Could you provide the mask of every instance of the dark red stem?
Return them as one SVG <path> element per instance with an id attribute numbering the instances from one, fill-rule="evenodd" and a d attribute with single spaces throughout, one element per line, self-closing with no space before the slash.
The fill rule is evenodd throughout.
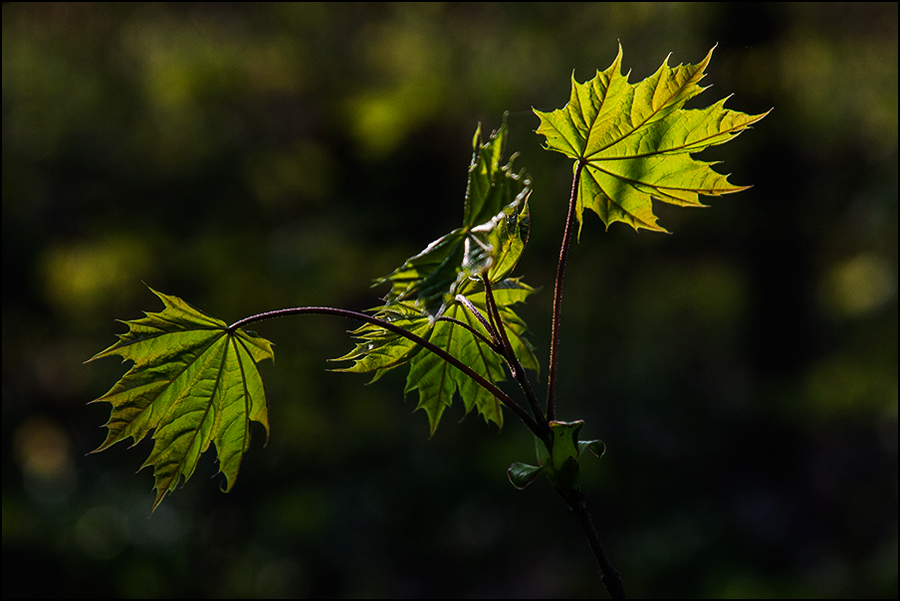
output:
<path id="1" fill-rule="evenodd" d="M 523 391 L 536 418 L 549 434 L 549 424 L 542 414 L 539 404 L 525 370 L 516 356 L 509 339 L 493 294 L 492 286 L 488 277 L 483 276 L 482 280 L 485 288 L 486 304 L 491 319 L 496 325 L 497 332 L 503 355 L 507 362 L 513 377 L 519 384 Z"/>
<path id="2" fill-rule="evenodd" d="M 580 159 L 575 168 L 569 205 L 559 259 L 554 294 L 551 342 L 549 365 L 549 378 L 546 417 L 548 421 L 555 421 L 555 401 L 558 364 L 558 355 L 561 309 L 562 289 L 569 248 L 574 228 L 577 194 L 581 173 L 584 164 Z"/>
<path id="3" fill-rule="evenodd" d="M 586 505 L 585 498 L 579 489 L 567 491 L 556 488 L 576 517 L 588 540 L 589 545 L 601 571 L 601 579 L 612 599 L 626 599 L 622 581 L 617 571 L 612 565 L 606 555 Z"/>
<path id="4" fill-rule="evenodd" d="M 544 438 L 547 434 L 528 413 L 510 397 L 491 382 L 486 379 L 448 352 L 425 339 L 385 320 L 362 313 L 354 311 L 330 307 L 296 307 L 260 313 L 240 320 L 227 327 L 227 331 L 232 332 L 251 323 L 264 320 L 303 314 L 317 314 L 332 315 L 361 321 L 378 326 L 404 337 L 416 343 L 437 355 L 446 362 L 460 370 L 490 393 L 502 403 L 515 413 L 536 436 Z"/>

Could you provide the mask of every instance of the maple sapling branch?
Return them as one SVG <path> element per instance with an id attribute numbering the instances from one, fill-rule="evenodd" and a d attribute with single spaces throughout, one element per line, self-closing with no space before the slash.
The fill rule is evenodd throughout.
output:
<path id="1" fill-rule="evenodd" d="M 304 314 L 333 315 L 366 323 L 353 332 L 358 346 L 339 360 L 356 361 L 347 371 L 379 374 L 409 362 L 408 390 L 417 389 L 433 430 L 455 396 L 463 394 L 467 408 L 477 407 L 487 421 L 502 424 L 502 403 L 534 433 L 539 466 L 515 463 L 506 471 L 513 485 L 522 489 L 543 472 L 576 516 L 602 572 L 602 581 L 612 598 L 625 598 L 621 579 L 606 556 L 588 510 L 578 477 L 578 455 L 600 441 L 577 441 L 582 422 L 556 421 L 556 405 L 563 282 L 573 234 L 586 208 L 596 213 L 607 227 L 619 220 L 636 229 L 665 232 L 653 211 L 654 200 L 678 206 L 702 206 L 699 196 L 717 196 L 744 190 L 690 155 L 730 140 L 769 113 L 750 115 L 724 108 L 724 99 L 705 109 L 683 109 L 684 104 L 705 89 L 699 85 L 713 51 L 699 64 L 670 67 L 665 61 L 654 76 L 634 85 L 621 73 L 622 47 L 612 65 L 584 84 L 572 79 L 571 101 L 562 108 L 548 112 L 533 110 L 541 122 L 535 133 L 545 136 L 546 148 L 576 161 L 554 287 L 546 411 L 539 404 L 522 363 L 538 369 L 531 347 L 521 338 L 526 327 L 511 308 L 535 290 L 510 276 L 528 240 L 531 181 L 526 172 L 512 173 L 512 162 L 500 165 L 508 131 L 506 121 L 482 144 L 480 123 L 476 131 L 465 199 L 464 225 L 434 242 L 377 283 L 392 283 L 385 305 L 368 313 L 329 307 L 297 307 L 256 314 L 229 325 L 174 297 L 151 290 L 165 303 L 164 311 L 126 322 L 130 330 L 91 359 L 118 355 L 134 365 L 100 400 L 112 404 L 107 437 L 97 452 L 131 436 L 137 442 L 153 431 L 154 449 L 145 465 L 153 466 L 157 496 L 154 507 L 195 469 L 199 455 L 213 443 L 229 490 L 235 481 L 242 457 L 249 447 L 251 421 L 268 428 L 267 403 L 257 363 L 274 357 L 271 342 L 242 328 L 256 321 Z M 504 378 L 503 360 L 528 401 L 531 414 L 493 383 Z M 482 272 L 485 306 L 477 296 L 481 291 L 472 271 L 490 269 L 495 281 Z"/>

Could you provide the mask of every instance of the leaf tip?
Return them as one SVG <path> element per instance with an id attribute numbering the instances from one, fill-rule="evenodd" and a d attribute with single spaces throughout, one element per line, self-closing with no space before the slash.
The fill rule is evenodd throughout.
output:
<path id="1" fill-rule="evenodd" d="M 169 491 L 166 489 L 162 489 L 164 490 L 159 490 L 156 498 L 151 508 L 149 517 L 151 517 L 163 500 Z"/>
<path id="2" fill-rule="evenodd" d="M 84 454 L 85 457 L 89 455 L 95 454 L 101 452 L 107 448 L 108 446 L 106 442 L 105 442 L 101 444 L 101 445 L 94 449 Z M 93 402 L 95 401 L 90 401 Z M 102 425 L 101 428 L 103 427 Z"/>
<path id="3" fill-rule="evenodd" d="M 481 127 L 482 125 L 480 121 L 476 128 L 475 134 L 474 134 L 472 142 L 473 150 L 476 154 L 479 147 L 481 139 Z M 385 279 L 383 278 L 380 279 L 375 281 L 379 283 Z M 474 156 L 473 158 L 473 164 L 474 162 Z"/>

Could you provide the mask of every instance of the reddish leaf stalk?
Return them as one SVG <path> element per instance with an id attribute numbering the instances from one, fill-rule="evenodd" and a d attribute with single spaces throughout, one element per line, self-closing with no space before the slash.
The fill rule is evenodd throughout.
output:
<path id="1" fill-rule="evenodd" d="M 331 307 L 317 307 L 297 307 L 271 311 L 258 314 L 242 319 L 227 327 L 227 331 L 232 332 L 251 323 L 264 320 L 303 314 L 313 314 L 334 315 L 346 318 L 358 320 L 378 326 L 404 337 L 432 352 L 451 365 L 457 368 L 490 393 L 502 403 L 515 413 L 536 436 L 543 438 L 545 435 L 544 431 L 527 412 L 510 397 L 494 384 L 483 377 L 450 353 L 417 335 L 382 319 L 359 312 Z"/>
<path id="2" fill-rule="evenodd" d="M 549 367 L 549 376 L 546 417 L 547 421 L 555 421 L 555 402 L 560 324 L 562 289 L 568 253 L 574 227 L 577 192 L 584 161 L 579 159 L 575 169 L 569 205 L 559 259 L 554 293 L 552 327 Z"/>
<path id="3" fill-rule="evenodd" d="M 500 353 L 500 348 L 496 342 L 489 339 L 481 333 L 476 330 L 469 324 L 457 319 L 445 316 L 441 316 L 436 320 L 455 324 L 465 329 L 482 341 L 495 353 Z"/>
<path id="4" fill-rule="evenodd" d="M 482 325 L 492 338 L 489 344 L 492 350 L 498 354 L 502 354 L 502 350 L 501 343 L 497 335 L 490 312 L 489 312 L 487 320 L 468 298 L 461 294 L 457 294 L 456 300 L 465 306 L 469 311 Z M 482 335 L 469 327 L 468 329 L 478 336 Z M 442 317 L 441 319 L 447 319 Z"/>
<path id="5" fill-rule="evenodd" d="M 485 288 L 487 309 L 492 320 L 496 324 L 497 334 L 502 349 L 502 353 L 508 364 L 513 377 L 520 385 L 527 399 L 536 419 L 541 422 L 541 426 L 545 429 L 545 432 L 549 432 L 549 425 L 542 413 L 535 394 L 524 368 L 518 359 L 513 350 L 500 315 L 493 293 L 489 278 L 483 276 L 482 280 Z"/>

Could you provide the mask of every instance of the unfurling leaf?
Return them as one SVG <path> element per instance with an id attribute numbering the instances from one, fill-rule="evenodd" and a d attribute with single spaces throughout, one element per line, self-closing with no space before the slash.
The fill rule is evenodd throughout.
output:
<path id="1" fill-rule="evenodd" d="M 605 445 L 601 440 L 579 441 L 578 436 L 584 422 L 580 420 L 575 422 L 550 421 L 549 425 L 551 432 L 550 449 L 543 440 L 535 437 L 535 447 L 538 462 L 537 466 L 516 462 L 510 465 L 507 472 L 510 481 L 517 489 L 523 489 L 536 479 L 541 472 L 545 472 L 554 486 L 564 491 L 576 489 L 579 466 L 578 458 L 588 449 L 599 458 L 605 453 Z"/>
<path id="2" fill-rule="evenodd" d="M 476 131 L 473 141 L 473 158 L 470 166 L 466 194 L 463 226 L 436 240 L 389 275 L 375 281 L 375 285 L 389 282 L 392 287 L 386 298 L 388 304 L 413 301 L 434 319 L 442 315 L 469 278 L 478 278 L 488 272 L 492 282 L 499 281 L 513 269 L 527 241 L 529 231 L 528 198 L 531 192 L 531 181 L 524 170 L 517 174 L 512 171 L 512 158 L 507 165 L 501 165 L 507 130 L 505 114 L 503 124 L 486 143 L 481 143 L 481 125 Z"/>
<path id="3" fill-rule="evenodd" d="M 585 450 L 590 450 L 592 454 L 599 458 L 605 454 L 606 448 L 605 443 L 601 440 L 594 440 L 590 441 L 578 441 L 578 448 L 579 456 L 584 453 Z"/>
<path id="4" fill-rule="evenodd" d="M 230 331 L 224 322 L 204 314 L 179 298 L 151 290 L 164 302 L 164 311 L 157 313 L 146 313 L 144 318 L 124 322 L 130 331 L 119 335 L 119 341 L 88 360 L 117 355 L 134 362 L 133 366 L 109 392 L 92 402 L 108 402 L 112 405 L 107 438 L 94 452 L 99 452 L 128 437 L 138 443 L 153 429 L 154 447 L 142 467 L 153 466 L 157 496 L 153 506 L 154 511 L 166 494 L 175 489 L 180 479 L 189 480 L 201 455 L 214 442 L 220 469 L 226 479 L 226 493 L 235 484 L 243 454 L 250 448 L 250 421 L 260 422 L 268 430 L 266 398 L 256 363 L 264 359 L 274 359 L 271 343 L 251 332 L 242 330 Z"/>
<path id="5" fill-rule="evenodd" d="M 512 463 L 507 471 L 508 478 L 514 487 L 521 490 L 525 488 L 536 479 L 543 469 L 543 466 L 536 466 L 519 462 Z"/>
<path id="6" fill-rule="evenodd" d="M 529 234 L 528 197 L 532 189 L 526 172 L 512 173 L 511 163 L 501 165 L 507 130 L 505 114 L 503 125 L 482 144 L 480 124 L 473 139 L 473 158 L 469 169 L 463 226 L 435 241 L 388 276 L 375 281 L 393 285 L 383 305 L 373 310 L 377 316 L 422 337 L 453 355 L 490 382 L 501 382 L 505 377 L 499 339 L 478 318 L 490 319 L 481 277 L 485 277 L 492 283 L 494 298 L 514 352 L 524 367 L 537 371 L 538 365 L 532 349 L 524 337 L 526 326 L 510 306 L 523 300 L 535 290 L 517 279 L 508 277 L 521 256 Z M 357 348 L 337 360 L 353 360 L 355 365 L 340 371 L 374 374 L 373 381 L 390 369 L 409 363 L 410 367 L 405 392 L 419 390 L 418 408 L 426 410 L 433 435 L 443 413 L 458 393 L 467 411 L 477 408 L 487 421 L 502 426 L 503 418 L 499 400 L 452 365 L 403 337 L 372 324 L 367 324 L 352 332 L 357 339 Z"/>
<path id="7" fill-rule="evenodd" d="M 746 189 L 729 183 L 726 177 L 714 171 L 712 165 L 692 158 L 691 154 L 728 141 L 769 113 L 749 115 L 724 108 L 725 98 L 704 109 L 684 110 L 682 105 L 705 89 L 699 85 L 713 50 L 698 64 L 669 67 L 665 61 L 654 75 L 637 84 L 628 84 L 628 75 L 621 75 L 622 45 L 611 67 L 584 83 L 578 83 L 572 76 L 572 90 L 569 103 L 561 109 L 546 113 L 534 110 L 542 122 L 536 132 L 546 137 L 546 148 L 562 153 L 583 165 L 578 191 L 576 208 L 580 231 L 584 209 L 589 208 L 600 216 L 606 226 L 616 221 L 628 222 L 632 227 L 665 232 L 653 212 L 652 198 L 678 206 L 703 206 L 698 195 L 716 196 Z"/>
<path id="8" fill-rule="evenodd" d="M 578 445 L 578 435 L 585 422 L 581 420 L 572 422 L 551 421 L 549 425 L 551 430 L 551 445 L 549 449 L 542 440 L 535 438 L 536 452 L 539 464 L 545 468 L 548 477 L 556 488 L 568 490 L 577 486 L 579 465 L 578 460 L 581 450 Z"/>

